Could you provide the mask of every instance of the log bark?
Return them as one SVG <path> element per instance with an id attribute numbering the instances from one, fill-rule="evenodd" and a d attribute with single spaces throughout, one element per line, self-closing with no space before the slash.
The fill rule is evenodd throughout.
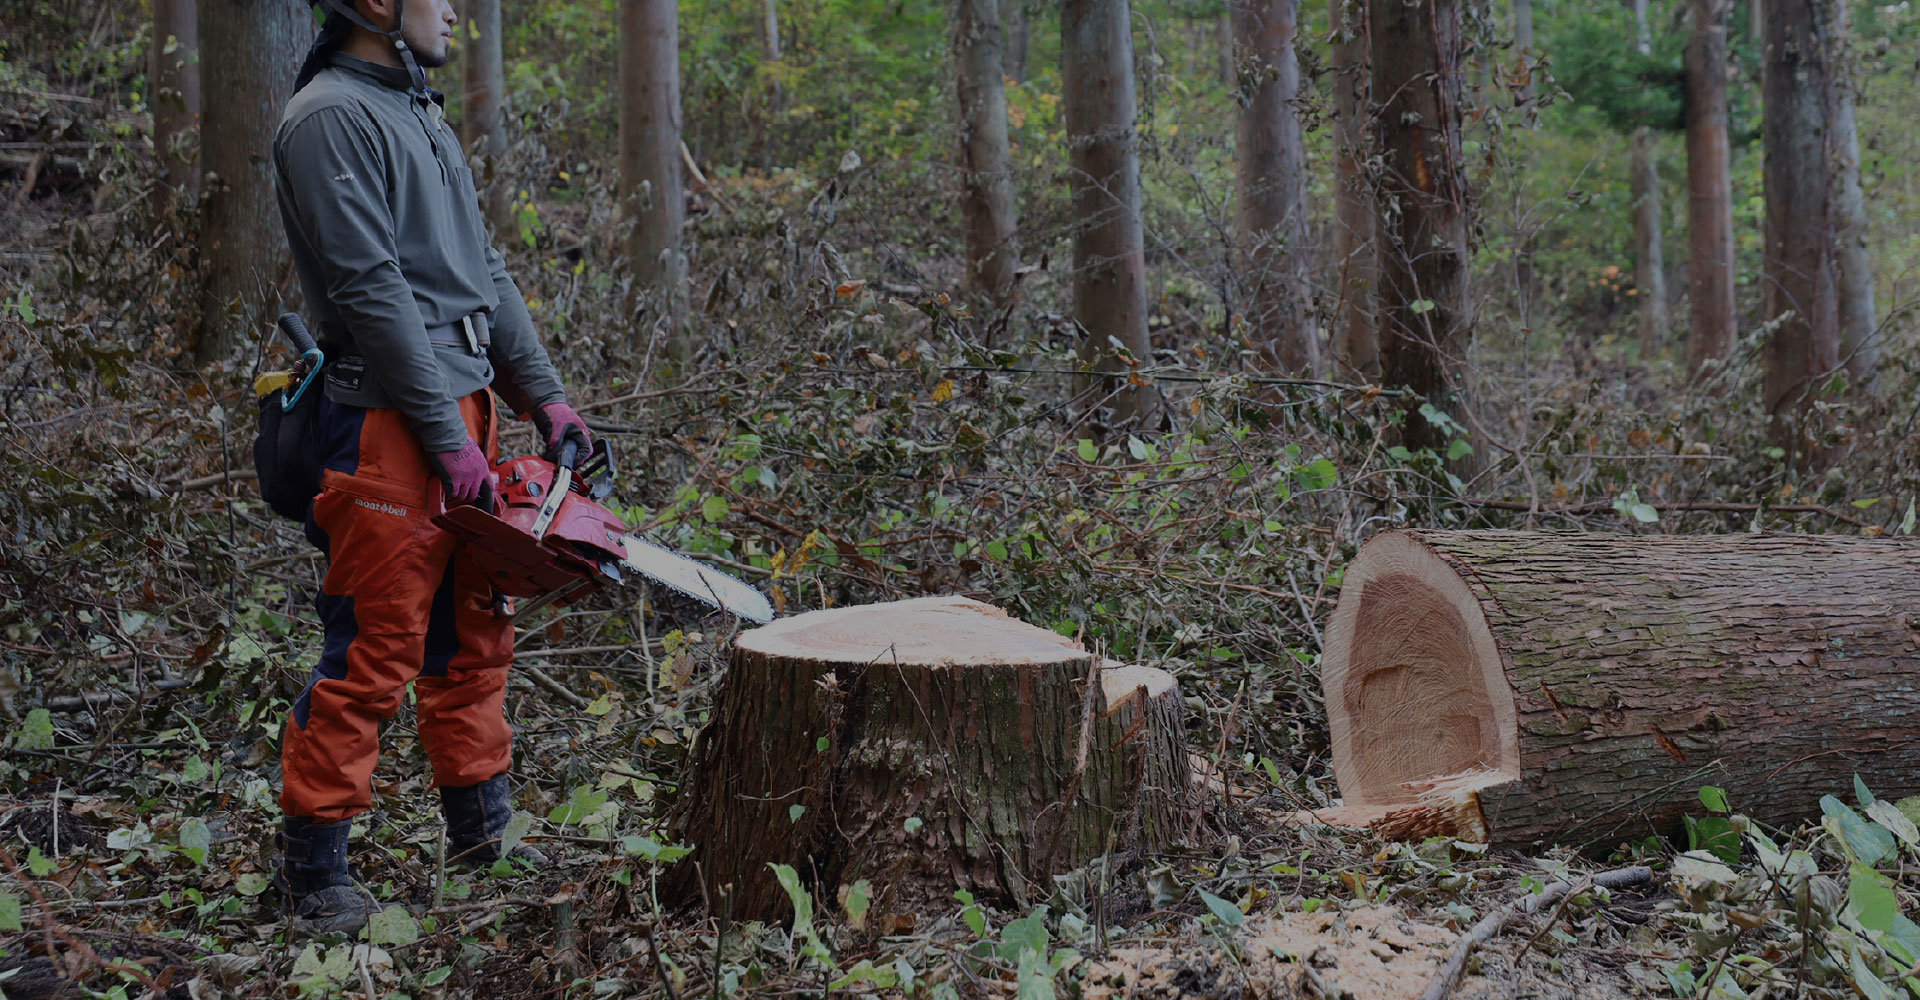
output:
<path id="1" fill-rule="evenodd" d="M 620 93 L 619 150 L 620 190 L 623 217 L 631 225 L 626 252 L 637 298 L 630 313 L 643 322 L 636 322 L 632 335 L 642 349 L 656 330 L 664 330 L 671 355 L 684 361 L 691 353 L 684 338 L 686 265 L 680 242 L 685 209 L 680 143 L 682 121 L 676 0 L 620 0 Z"/>
<path id="2" fill-rule="evenodd" d="M 1815 382 L 1839 367 L 1838 268 L 1831 181 L 1833 88 L 1831 11 L 1827 3 L 1804 0 L 1766 0 L 1763 23 L 1763 181 L 1765 208 L 1763 276 L 1763 319 L 1779 322 L 1767 344 L 1764 392 L 1774 442 L 1797 468 L 1823 465 L 1830 449 L 1822 442 L 1824 426 L 1814 407 Z"/>
<path id="3" fill-rule="evenodd" d="M 971 286 L 998 307 L 1008 304 L 1015 287 L 1016 248 L 1014 244 L 1016 215 L 1004 85 L 999 0 L 956 0 L 953 21 L 953 50 L 960 117 L 959 150 L 962 179 L 962 206 Z"/>
<path id="4" fill-rule="evenodd" d="M 510 201 L 511 187 L 501 175 L 507 150 L 506 107 L 501 0 L 472 0 L 467 4 L 468 20 L 462 30 L 468 46 L 463 54 L 462 140 L 473 166 L 484 214 L 498 234 L 510 231 L 513 224 Z"/>
<path id="5" fill-rule="evenodd" d="M 194 358 L 202 365 L 224 359 L 278 311 L 273 286 L 284 268 L 286 245 L 270 172 L 272 142 L 298 67 L 315 30 L 311 12 L 297 4 L 260 4 L 247 0 L 198 0 L 198 23 L 202 51 L 220 54 L 201 61 L 204 102 L 201 151 L 206 171 L 201 227 L 201 317 Z"/>
<path id="6" fill-rule="evenodd" d="M 1470 200 L 1461 141 L 1461 5 L 1459 0 L 1422 0 L 1372 6 L 1368 33 L 1371 92 L 1375 101 L 1373 147 L 1383 167 L 1376 193 L 1380 331 L 1378 335 L 1384 383 L 1409 388 L 1464 426 L 1468 403 L 1463 364 L 1474 321 L 1470 282 Z M 1449 432 L 1415 412 L 1408 412 L 1403 433 L 1405 447 L 1447 452 Z M 1478 459 L 1471 454 L 1455 464 L 1456 473 L 1468 479 Z"/>
<path id="7" fill-rule="evenodd" d="M 1148 332 L 1148 297 L 1139 175 L 1131 9 L 1130 0 L 1065 0 L 1061 6 L 1063 102 L 1069 152 L 1073 213 L 1073 311 L 1083 334 L 1079 356 L 1090 371 L 1111 373 L 1092 382 L 1091 395 L 1095 401 L 1109 400 L 1113 424 L 1148 422 L 1157 414 L 1159 394 L 1150 381 L 1144 385 L 1115 374 L 1129 368 L 1120 355 L 1123 349 L 1137 365 L 1152 361 Z"/>
<path id="8" fill-rule="evenodd" d="M 1230 4 L 1241 63 L 1236 89 L 1239 99 L 1236 152 L 1238 202 L 1236 220 L 1239 253 L 1245 256 L 1237 270 L 1254 341 L 1269 366 L 1280 373 L 1316 375 L 1320 366 L 1319 334 L 1313 310 L 1303 130 L 1293 104 L 1300 92 L 1300 71 L 1295 48 L 1300 0 L 1234 0 Z"/>
<path id="9" fill-rule="evenodd" d="M 1371 539 L 1348 569 L 1326 639 L 1322 676 L 1342 807 L 1322 817 L 1329 822 L 1389 822 L 1401 834 L 1466 836 L 1524 849 L 1552 842 L 1604 849 L 1651 834 L 1672 835 L 1703 784 L 1726 786 L 1742 811 L 1766 823 L 1788 823 L 1816 812 L 1820 796 L 1848 786 L 1853 772 L 1890 799 L 1920 792 L 1920 747 L 1909 736 L 1920 719 L 1920 543 L 1854 536 L 1620 536 L 1492 531 L 1393 531 Z"/>
<path id="10" fill-rule="evenodd" d="M 1635 257 L 1635 285 L 1641 363 L 1649 363 L 1656 354 L 1668 326 L 1667 296 L 1662 229 L 1661 187 L 1655 159 L 1655 147 L 1652 129 L 1642 126 L 1634 131 L 1631 140 L 1630 188 L 1634 206 Z M 1634 0 L 1636 46 L 1642 55 L 1651 54 L 1651 33 L 1648 18 L 1648 0 Z"/>
<path id="11" fill-rule="evenodd" d="M 1357 0 L 1348 0 L 1339 7 L 1342 19 L 1336 30 L 1332 50 L 1333 61 L 1335 212 L 1334 249 L 1338 294 L 1332 349 L 1337 367 L 1370 381 L 1381 376 L 1374 305 L 1377 276 L 1372 183 L 1361 167 L 1366 155 L 1368 72 L 1366 53 L 1366 4 Z"/>
<path id="12" fill-rule="evenodd" d="M 191 205 L 200 190 L 198 145 L 193 136 L 202 109 L 198 55 L 198 33 L 195 0 L 154 0 L 149 69 L 152 90 L 153 126 L 152 138 L 156 156 L 163 165 L 162 182 L 154 187 L 155 210 L 164 213 L 178 200 Z"/>
<path id="13" fill-rule="evenodd" d="M 775 919 L 788 905 L 767 864 L 790 864 L 827 896 L 860 879 L 871 881 L 877 913 L 949 903 L 956 887 L 999 903 L 1032 902 L 1051 893 L 1050 877 L 1108 852 L 1159 848 L 1184 838 L 1194 821 L 1178 691 L 1170 674 L 1149 668 L 1105 663 L 1051 631 L 1014 621 L 996 608 L 963 598 L 940 597 L 814 612 L 741 635 L 711 722 L 698 739 L 672 820 L 673 834 L 696 848 L 669 876 L 662 888 L 683 903 L 718 897 L 718 887 L 731 883 L 734 919 Z"/>
<path id="14" fill-rule="evenodd" d="M 1728 127 L 1728 48 L 1727 23 L 1731 0 L 1689 0 L 1690 36 L 1686 51 L 1686 138 L 1688 181 L 1689 256 L 1688 263 L 1689 305 L 1688 355 L 1690 371 L 1696 373 L 1709 361 L 1727 359 L 1732 349 L 1736 331 L 1735 254 L 1730 173 L 1730 141 Z"/>

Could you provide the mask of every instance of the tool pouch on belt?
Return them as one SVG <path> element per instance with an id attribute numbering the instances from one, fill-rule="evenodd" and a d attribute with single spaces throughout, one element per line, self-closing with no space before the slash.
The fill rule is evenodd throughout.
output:
<path id="1" fill-rule="evenodd" d="M 284 399 L 294 386 L 288 372 L 271 372 L 257 378 L 255 386 L 259 411 L 258 432 L 252 447 L 259 489 L 270 508 L 280 515 L 301 522 L 306 521 L 310 505 L 320 491 L 321 463 L 317 413 L 321 392 L 302 393 L 291 409 L 284 409 Z"/>

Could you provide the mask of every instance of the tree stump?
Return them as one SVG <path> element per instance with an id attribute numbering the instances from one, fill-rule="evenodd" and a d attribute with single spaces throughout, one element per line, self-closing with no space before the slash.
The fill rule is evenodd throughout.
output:
<path id="1" fill-rule="evenodd" d="M 1671 834 L 1681 815 L 1700 810 L 1696 790 L 1706 784 L 1725 786 L 1736 809 L 1770 823 L 1815 815 L 1821 795 L 1848 788 L 1855 772 L 1877 793 L 1897 798 L 1920 790 L 1920 544 L 1851 535 L 1619 536 L 1488 531 L 1395 531 L 1373 538 L 1350 566 L 1326 638 L 1322 680 L 1331 732 L 1334 770 L 1346 806 L 1318 814 L 1324 821 L 1371 826 L 1389 836 L 1453 835 L 1522 848 L 1550 842 L 1605 847 L 1652 833 Z"/>
<path id="2" fill-rule="evenodd" d="M 790 904 L 767 865 L 784 862 L 828 896 L 862 878 L 872 883 L 875 913 L 910 912 L 924 905 L 949 906 L 957 888 L 996 902 L 1027 902 L 1051 894 L 1050 877 L 1111 851 L 1163 848 L 1184 836 L 1194 823 L 1179 693 L 1172 675 L 1156 669 L 1103 662 L 1050 630 L 1022 623 L 989 605 L 959 597 L 937 597 L 807 613 L 740 635 L 711 721 L 698 738 L 672 819 L 672 833 L 695 851 L 670 872 L 662 889 L 684 902 L 718 898 L 719 887 L 731 884 L 731 909 L 737 919 L 777 918 Z"/>

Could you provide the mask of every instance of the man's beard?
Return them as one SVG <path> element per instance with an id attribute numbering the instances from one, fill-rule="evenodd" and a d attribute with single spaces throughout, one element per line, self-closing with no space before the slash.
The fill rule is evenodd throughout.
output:
<path id="1" fill-rule="evenodd" d="M 408 39 L 408 47 L 412 52 L 416 63 L 424 69 L 435 69 L 443 67 L 450 62 L 451 50 L 450 42 L 444 40 L 436 33 L 427 40 L 428 44 L 416 44 Z"/>

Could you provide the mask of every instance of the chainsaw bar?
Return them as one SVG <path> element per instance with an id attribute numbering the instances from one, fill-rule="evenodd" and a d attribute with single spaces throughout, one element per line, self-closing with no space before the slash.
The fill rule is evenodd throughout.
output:
<path id="1" fill-rule="evenodd" d="M 620 564 L 686 595 L 760 624 L 774 620 L 774 610 L 763 594 L 743 581 L 713 569 L 702 563 L 630 533 L 619 540 L 625 552 Z"/>

